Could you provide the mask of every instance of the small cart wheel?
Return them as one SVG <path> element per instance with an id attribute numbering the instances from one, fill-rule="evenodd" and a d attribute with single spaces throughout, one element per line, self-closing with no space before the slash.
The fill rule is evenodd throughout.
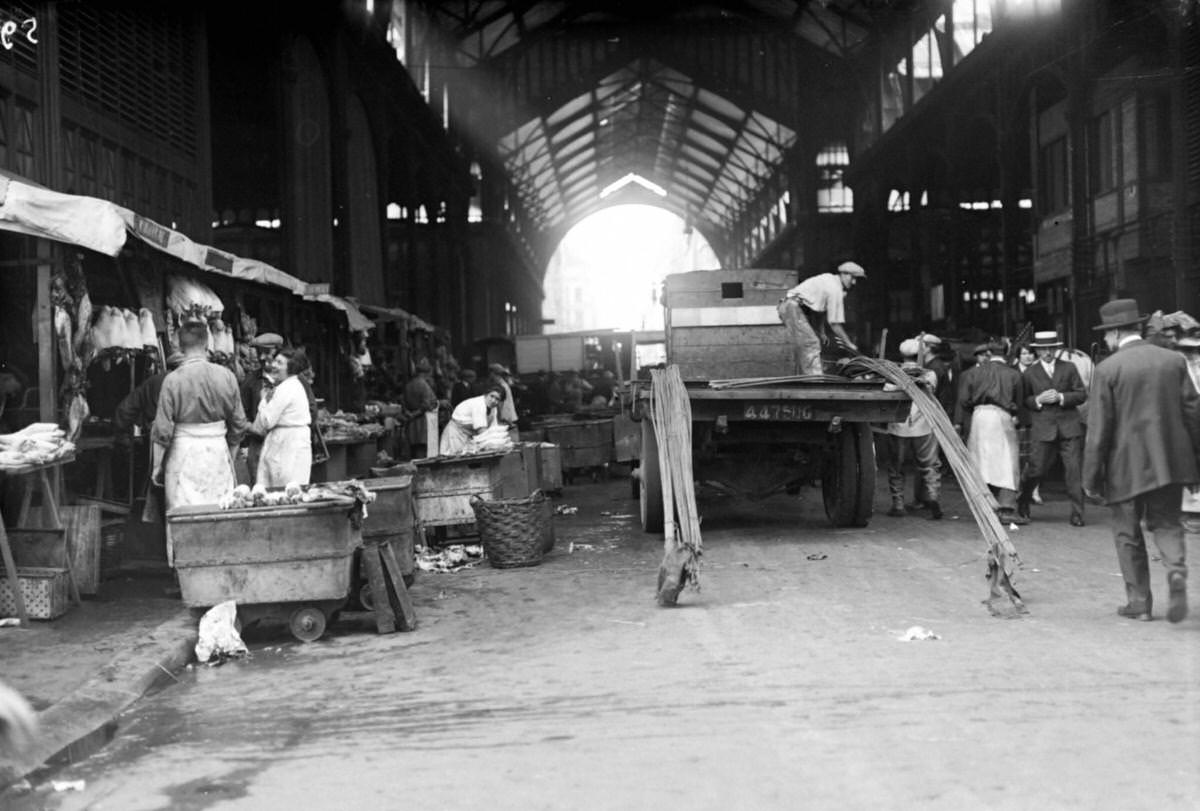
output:
<path id="1" fill-rule="evenodd" d="M 326 625 L 325 615 L 319 609 L 309 606 L 305 606 L 295 610 L 292 614 L 289 621 L 289 628 L 294 637 L 303 642 L 307 643 L 315 641 L 323 635 Z"/>

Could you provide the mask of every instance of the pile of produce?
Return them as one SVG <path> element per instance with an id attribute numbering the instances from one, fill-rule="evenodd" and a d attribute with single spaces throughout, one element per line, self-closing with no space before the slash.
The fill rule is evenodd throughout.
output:
<path id="1" fill-rule="evenodd" d="M 43 464 L 57 460 L 74 452 L 75 448 L 74 444 L 66 439 L 66 433 L 54 423 L 33 423 L 20 431 L 10 434 L 0 435 L 0 468 Z"/>
<path id="2" fill-rule="evenodd" d="M 283 489 L 270 489 L 257 485 L 252 488 L 246 485 L 239 485 L 218 500 L 218 507 L 222 510 L 227 510 L 290 505 L 330 500 L 348 496 L 353 498 L 362 505 L 373 502 L 377 496 L 356 479 L 344 482 L 329 482 L 304 485 L 289 482 Z"/>
<path id="3" fill-rule="evenodd" d="M 325 440 L 365 440 L 380 436 L 384 433 L 384 427 L 380 423 L 372 421 L 361 423 L 358 415 L 339 411 L 333 414 L 321 412 L 318 417 L 318 425 Z"/>

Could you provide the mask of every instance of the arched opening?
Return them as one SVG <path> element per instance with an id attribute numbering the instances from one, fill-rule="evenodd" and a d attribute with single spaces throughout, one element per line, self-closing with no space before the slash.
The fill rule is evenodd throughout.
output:
<path id="1" fill-rule="evenodd" d="M 655 330 L 664 328 L 660 296 L 662 279 L 669 274 L 721 267 L 718 259 L 705 237 L 674 213 L 652 205 L 628 204 L 607 207 L 583 219 L 566 233 L 552 256 L 545 273 L 543 312 L 546 333 L 568 332 L 597 329 L 622 329 Z"/>

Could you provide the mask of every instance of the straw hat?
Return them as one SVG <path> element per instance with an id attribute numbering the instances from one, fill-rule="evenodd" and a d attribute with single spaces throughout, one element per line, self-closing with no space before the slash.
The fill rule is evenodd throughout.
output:
<path id="1" fill-rule="evenodd" d="M 1036 349 L 1043 348 L 1053 348 L 1063 346 L 1063 342 L 1055 330 L 1035 332 L 1033 339 L 1029 344 L 1030 348 Z"/>

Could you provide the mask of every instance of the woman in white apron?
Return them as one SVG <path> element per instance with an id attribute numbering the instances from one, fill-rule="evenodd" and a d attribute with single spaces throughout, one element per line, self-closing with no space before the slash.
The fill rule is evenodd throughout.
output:
<path id="1" fill-rule="evenodd" d="M 264 437 L 255 484 L 267 488 L 280 488 L 292 483 L 306 484 L 310 482 L 312 461 L 311 438 L 311 415 L 307 394 L 298 375 L 310 368 L 304 350 L 290 349 L 279 353 L 273 361 L 272 376 L 276 383 L 260 403 L 251 431 Z"/>
<path id="2" fill-rule="evenodd" d="M 440 456 L 462 454 L 470 445 L 472 439 L 497 422 L 497 408 L 504 399 L 504 392 L 498 385 L 492 384 L 484 395 L 466 399 L 457 405 L 441 436 L 439 446 Z"/>

